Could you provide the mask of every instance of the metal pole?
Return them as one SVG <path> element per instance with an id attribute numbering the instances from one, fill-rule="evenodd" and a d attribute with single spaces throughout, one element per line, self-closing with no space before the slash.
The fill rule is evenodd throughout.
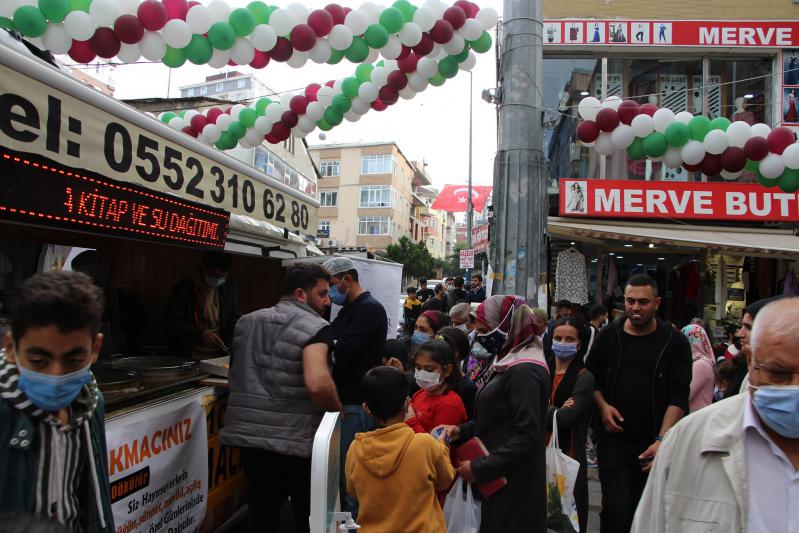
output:
<path id="1" fill-rule="evenodd" d="M 473 135 L 473 73 L 468 71 L 470 76 L 469 103 L 469 127 L 468 178 L 467 222 L 467 249 L 472 249 L 473 213 L 472 180 Z M 471 269 L 466 268 L 466 279 L 470 281 L 471 275 Z"/>
<path id="2" fill-rule="evenodd" d="M 499 49 L 500 56 L 499 99 L 500 132 L 494 175 L 494 213 L 496 237 L 493 241 L 491 262 L 495 275 L 492 293 L 497 294 L 514 294 L 522 296 L 529 302 L 536 303 L 542 268 L 545 273 L 545 245 L 548 204 L 546 189 L 548 174 L 543 153 L 542 94 L 542 29 L 540 0 L 504 0 L 504 16 Z"/>

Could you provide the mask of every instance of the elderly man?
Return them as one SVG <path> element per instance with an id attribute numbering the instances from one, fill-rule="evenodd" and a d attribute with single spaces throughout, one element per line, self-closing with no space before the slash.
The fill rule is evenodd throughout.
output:
<path id="1" fill-rule="evenodd" d="M 476 327 L 471 305 L 467 303 L 458 303 L 452 307 L 448 313 L 452 326 L 463 331 L 464 333 L 469 334 Z"/>
<path id="2" fill-rule="evenodd" d="M 708 531 L 795 532 L 799 526 L 799 372 L 799 332 L 795 329 L 799 316 L 799 298 L 794 297 L 771 302 L 758 313 L 753 325 L 750 338 L 752 355 L 749 389 L 699 411 L 675 425 L 663 441 L 635 516 L 632 532 L 651 533 L 670 531 Z"/>

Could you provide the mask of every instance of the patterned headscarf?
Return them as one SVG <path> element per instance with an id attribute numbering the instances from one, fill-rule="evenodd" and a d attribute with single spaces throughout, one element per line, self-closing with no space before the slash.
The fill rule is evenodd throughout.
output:
<path id="1" fill-rule="evenodd" d="M 478 306 L 476 314 L 477 319 L 490 328 L 507 333 L 507 339 L 496 359 L 501 359 L 506 355 L 523 347 L 534 341 L 545 331 L 546 323 L 546 315 L 543 311 L 530 308 L 522 297 L 511 295 L 496 295 L 488 298 Z"/>
<path id="2" fill-rule="evenodd" d="M 693 360 L 706 359 L 713 367 L 715 364 L 715 359 L 713 349 L 709 339 L 704 329 L 700 326 L 696 324 L 689 324 L 682 329 L 682 333 L 688 338 L 692 350 Z"/>

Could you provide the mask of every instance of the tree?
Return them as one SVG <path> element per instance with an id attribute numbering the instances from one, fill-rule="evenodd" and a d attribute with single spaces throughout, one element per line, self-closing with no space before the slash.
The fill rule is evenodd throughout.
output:
<path id="1" fill-rule="evenodd" d="M 444 266 L 444 276 L 464 276 L 464 271 L 460 267 L 460 251 L 467 249 L 467 243 L 464 241 L 460 241 L 455 244 L 454 252 L 448 258 Z"/>
<path id="2" fill-rule="evenodd" d="M 403 271 L 404 275 L 416 278 L 421 277 L 432 277 L 436 262 L 427 249 L 423 242 L 414 242 L 405 235 L 399 239 L 398 243 L 389 245 L 386 250 L 385 257 L 391 260 L 404 265 Z"/>

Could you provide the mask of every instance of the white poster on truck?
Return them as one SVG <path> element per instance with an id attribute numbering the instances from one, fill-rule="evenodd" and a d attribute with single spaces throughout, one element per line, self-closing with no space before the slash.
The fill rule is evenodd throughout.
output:
<path id="1" fill-rule="evenodd" d="M 196 531 L 202 524 L 206 509 L 208 466 L 206 419 L 199 396 L 195 395 L 109 420 L 106 431 L 112 508 L 117 533 L 190 533 Z"/>

